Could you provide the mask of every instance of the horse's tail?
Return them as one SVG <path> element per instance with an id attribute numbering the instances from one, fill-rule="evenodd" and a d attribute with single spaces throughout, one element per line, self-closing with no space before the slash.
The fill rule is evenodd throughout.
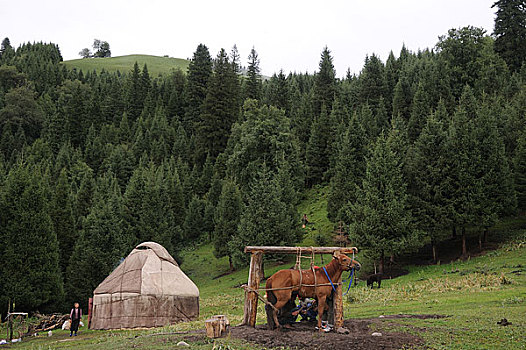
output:
<path id="1" fill-rule="evenodd" d="M 277 298 L 271 289 L 272 287 L 272 278 L 268 278 L 266 284 L 266 288 L 267 290 L 266 295 L 267 301 L 273 305 L 277 303 Z M 274 310 L 273 309 L 270 305 L 266 304 L 265 309 L 267 317 L 267 324 L 269 328 L 269 329 L 273 329 L 278 325 L 275 325 L 273 314 Z"/>

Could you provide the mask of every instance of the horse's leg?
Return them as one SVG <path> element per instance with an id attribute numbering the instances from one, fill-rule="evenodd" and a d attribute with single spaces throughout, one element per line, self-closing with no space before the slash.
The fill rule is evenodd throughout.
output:
<path id="1" fill-rule="evenodd" d="M 276 326 L 276 329 L 279 330 L 281 329 L 281 326 L 278 319 L 278 311 L 280 311 L 283 306 L 287 303 L 290 298 L 285 300 L 282 299 L 281 300 L 279 296 L 275 305 L 274 303 L 275 310 L 273 310 L 273 314 L 274 322 Z"/>
<path id="2" fill-rule="evenodd" d="M 281 312 L 281 309 L 289 302 L 292 297 L 293 290 L 291 289 L 286 289 L 282 290 L 274 291 L 274 295 L 276 296 L 276 302 L 274 305 L 275 308 Z M 274 310 L 274 319 L 277 329 L 278 329 L 282 328 L 278 320 L 278 311 Z"/>
<path id="3" fill-rule="evenodd" d="M 322 327 L 322 320 L 323 314 L 325 310 L 326 302 L 326 296 L 324 295 L 318 295 L 318 329 L 319 331 L 323 331 L 321 325 Z"/>

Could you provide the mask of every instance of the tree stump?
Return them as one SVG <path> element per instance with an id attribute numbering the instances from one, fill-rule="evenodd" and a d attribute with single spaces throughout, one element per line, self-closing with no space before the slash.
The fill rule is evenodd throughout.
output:
<path id="1" fill-rule="evenodd" d="M 218 338 L 224 336 L 228 330 L 229 326 L 229 322 L 225 315 L 217 315 L 205 321 L 206 334 L 210 338 Z"/>

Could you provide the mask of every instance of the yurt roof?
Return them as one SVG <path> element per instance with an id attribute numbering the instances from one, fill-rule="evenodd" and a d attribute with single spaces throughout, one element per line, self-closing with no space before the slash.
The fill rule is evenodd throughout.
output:
<path id="1" fill-rule="evenodd" d="M 131 293 L 145 295 L 167 295 L 190 296 L 199 296 L 199 291 L 197 287 L 184 273 L 173 258 L 163 246 L 154 242 L 145 242 L 138 245 L 126 258 L 94 291 L 95 295 L 102 294 Z"/>

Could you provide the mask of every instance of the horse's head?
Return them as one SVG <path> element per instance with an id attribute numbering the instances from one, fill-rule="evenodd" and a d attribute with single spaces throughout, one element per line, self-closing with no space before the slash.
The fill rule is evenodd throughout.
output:
<path id="1" fill-rule="evenodd" d="M 334 252 L 333 258 L 337 260 L 342 270 L 347 271 L 351 270 L 353 267 L 356 271 L 360 271 L 361 265 L 358 261 L 352 259 L 346 255 L 338 252 Z"/>

